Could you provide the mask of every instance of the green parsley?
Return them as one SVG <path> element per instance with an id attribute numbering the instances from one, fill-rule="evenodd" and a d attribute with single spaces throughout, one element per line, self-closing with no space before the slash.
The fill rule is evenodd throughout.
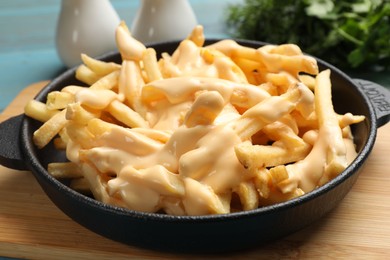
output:
<path id="1" fill-rule="evenodd" d="M 230 5 L 227 9 L 226 21 L 229 32 L 233 37 L 263 41 L 275 44 L 292 43 L 297 44 L 304 52 L 316 56 L 341 68 L 362 68 L 373 67 L 390 70 L 390 0 L 266 0 L 246 0 L 243 4 Z"/>

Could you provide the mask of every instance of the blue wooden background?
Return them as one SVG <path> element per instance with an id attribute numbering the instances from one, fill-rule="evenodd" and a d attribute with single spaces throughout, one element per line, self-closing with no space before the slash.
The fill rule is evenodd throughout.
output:
<path id="1" fill-rule="evenodd" d="M 21 90 L 28 85 L 38 81 L 52 79 L 59 74 L 65 69 L 56 52 L 55 45 L 55 37 L 56 25 L 60 9 L 61 0 L 0 0 L 0 112 L 12 101 Z M 238 0 L 215 0 L 211 1 L 205 0 L 190 0 L 191 4 L 200 24 L 204 25 L 206 37 L 226 37 L 223 15 L 226 6 L 231 3 L 239 3 L 244 1 Z M 110 0 L 121 18 L 130 26 L 137 10 L 139 6 L 139 1 L 135 0 Z"/>

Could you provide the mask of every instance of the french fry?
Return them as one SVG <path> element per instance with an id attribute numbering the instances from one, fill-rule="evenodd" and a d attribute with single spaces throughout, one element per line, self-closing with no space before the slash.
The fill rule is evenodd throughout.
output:
<path id="1" fill-rule="evenodd" d="M 254 167 L 260 168 L 263 167 L 271 167 L 298 161 L 304 159 L 310 151 L 311 145 L 304 145 L 298 146 L 292 149 L 288 149 L 284 147 L 279 146 L 261 145 L 253 145 L 247 142 L 243 142 L 235 146 L 235 152 L 239 161 L 247 168 Z"/>
<path id="2" fill-rule="evenodd" d="M 128 61 L 124 60 L 122 64 L 122 68 L 120 73 L 118 87 L 118 94 L 124 97 L 127 101 L 132 109 L 138 113 L 143 117 L 145 116 L 146 112 L 141 102 L 140 98 L 141 94 L 141 90 L 145 84 L 145 83 L 142 77 L 139 65 L 133 61 Z"/>
<path id="3" fill-rule="evenodd" d="M 126 168 L 126 172 L 120 173 L 126 175 L 122 178 L 126 178 L 128 181 L 132 181 L 149 188 L 157 192 L 162 195 L 165 195 L 171 197 L 183 196 L 185 192 L 184 184 L 180 176 L 174 173 L 170 172 L 164 167 L 160 165 L 156 165 L 146 169 L 138 170 L 131 168 Z"/>
<path id="4" fill-rule="evenodd" d="M 255 187 L 259 193 L 259 197 L 264 199 L 268 199 L 270 195 L 273 184 L 272 178 L 269 172 L 270 171 L 265 168 L 254 168 L 250 169 L 252 170 L 254 176 L 253 180 Z"/>
<path id="5" fill-rule="evenodd" d="M 77 102 L 84 106 L 85 106 L 93 110 L 100 110 L 104 109 L 114 100 L 120 98 L 118 94 L 115 92 L 111 90 L 105 89 L 96 89 L 86 88 L 82 90 L 81 90 L 76 94 L 75 98 L 75 102 Z"/>
<path id="6" fill-rule="evenodd" d="M 328 133 L 332 133 L 331 138 L 327 138 L 328 153 L 327 154 L 327 166 L 326 175 L 321 182 L 322 183 L 326 182 L 345 169 L 348 164 L 346 157 L 346 149 L 339 124 L 338 118 L 333 109 L 331 90 L 330 74 L 330 70 L 324 70 L 317 75 L 315 89 L 315 98 L 316 110 L 318 117 L 320 127 L 320 131 L 325 131 Z"/>
<path id="7" fill-rule="evenodd" d="M 109 203 L 113 201 L 110 197 L 107 191 L 106 185 L 101 176 L 99 172 L 88 164 L 85 163 L 81 165 L 84 178 L 88 184 L 93 195 L 96 199 L 105 203 Z"/>
<path id="8" fill-rule="evenodd" d="M 232 60 L 238 65 L 245 75 L 248 81 L 248 83 L 255 85 L 259 85 L 265 82 L 266 82 L 266 77 L 267 73 L 265 71 L 265 67 L 259 62 L 244 58 L 240 57 L 234 57 Z"/>
<path id="9" fill-rule="evenodd" d="M 272 178 L 273 183 L 277 185 L 281 182 L 282 182 L 288 179 L 289 177 L 289 176 L 284 164 L 280 164 L 270 169 L 269 172 Z"/>
<path id="10" fill-rule="evenodd" d="M 75 100 L 75 96 L 72 94 L 67 92 L 53 91 L 47 95 L 46 107 L 51 110 L 61 110 L 67 107 L 67 105 L 74 102 Z"/>
<path id="11" fill-rule="evenodd" d="M 197 25 L 192 31 L 190 35 L 189 35 L 187 39 L 190 40 L 195 43 L 198 47 L 202 47 L 205 41 L 205 38 L 203 32 L 203 26 L 199 25 Z"/>
<path id="12" fill-rule="evenodd" d="M 299 80 L 304 84 L 311 90 L 314 91 L 315 85 L 315 77 L 311 76 L 313 75 L 302 74 L 298 76 Z"/>
<path id="13" fill-rule="evenodd" d="M 92 120 L 88 121 L 87 127 L 90 132 L 97 138 L 98 138 L 104 134 L 105 133 L 111 131 L 111 130 L 114 126 L 113 124 L 109 123 L 97 118 L 93 119 L 90 119 Z"/>
<path id="14" fill-rule="evenodd" d="M 259 205 L 258 193 L 253 182 L 249 181 L 245 181 L 247 182 L 241 182 L 235 191 L 239 196 L 243 211 L 244 210 L 249 210 L 256 209 Z"/>
<path id="15" fill-rule="evenodd" d="M 110 90 L 117 86 L 118 86 L 120 70 L 116 70 L 104 76 L 98 80 L 92 85 L 91 84 L 90 89 L 103 89 Z"/>
<path id="16" fill-rule="evenodd" d="M 247 140 L 253 135 L 261 129 L 267 124 L 271 123 L 277 120 L 284 115 L 292 111 L 295 107 L 300 98 L 300 93 L 299 89 L 294 89 L 280 96 L 272 96 L 262 102 L 251 108 L 244 113 L 239 121 L 233 126 L 235 130 L 242 140 Z M 279 107 L 279 113 L 270 113 L 269 109 L 275 107 Z"/>
<path id="17" fill-rule="evenodd" d="M 67 123 L 67 121 L 65 117 L 66 111 L 66 109 L 58 113 L 53 116 L 47 121 L 38 129 L 33 133 L 33 141 L 35 145 L 39 148 L 42 148 L 46 146 L 59 132 Z"/>
<path id="18" fill-rule="evenodd" d="M 61 89 L 61 92 L 64 92 L 69 93 L 73 95 L 77 95 L 75 94 L 81 90 L 85 89 L 85 87 L 74 85 L 69 85 Z"/>
<path id="19" fill-rule="evenodd" d="M 224 107 L 224 101 L 221 95 L 216 91 L 208 91 L 210 92 L 205 92 L 199 95 L 196 99 L 187 113 L 184 120 L 184 124 L 188 127 L 193 127 L 199 125 L 209 125 L 213 123 L 216 117 L 217 117 Z"/>
<path id="20" fill-rule="evenodd" d="M 159 68 L 156 55 L 156 51 L 152 48 L 148 48 L 144 51 L 142 59 L 148 80 L 148 82 L 149 82 L 162 79 L 162 75 L 159 69 Z"/>
<path id="21" fill-rule="evenodd" d="M 37 120 L 41 122 L 45 122 L 49 120 L 52 117 L 60 111 L 56 110 L 51 110 L 47 108 L 46 104 L 43 103 L 35 100 L 30 100 L 28 102 L 24 108 L 24 113 L 28 116 Z"/>
<path id="22" fill-rule="evenodd" d="M 67 106 L 66 115 L 65 115 L 67 120 L 71 120 L 73 124 L 74 123 L 81 125 L 85 125 L 89 122 L 88 121 L 94 118 L 96 118 L 100 116 L 100 112 L 92 112 L 88 111 L 82 107 L 80 103 L 72 103 Z"/>
<path id="23" fill-rule="evenodd" d="M 278 45 L 272 46 L 272 47 L 269 52 L 272 54 L 279 54 L 289 56 L 294 56 L 301 55 L 303 54 L 301 50 L 297 45 L 293 44 L 280 44 L 282 45 Z"/>
<path id="24" fill-rule="evenodd" d="M 162 143 L 166 143 L 168 142 L 170 137 L 171 137 L 171 133 L 167 132 L 169 131 L 164 131 L 147 128 L 133 128 L 132 131 L 139 133 L 150 138 L 154 140 Z"/>
<path id="25" fill-rule="evenodd" d="M 107 108 L 108 112 L 118 120 L 128 126 L 132 128 L 149 128 L 149 123 L 139 114 L 129 107 L 117 100 L 113 100 Z"/>
<path id="26" fill-rule="evenodd" d="M 86 179 L 82 177 L 83 178 L 77 178 L 71 179 L 71 181 L 69 187 L 74 190 L 82 194 L 89 195 L 91 195 L 90 185 Z"/>
<path id="27" fill-rule="evenodd" d="M 202 184 L 197 181 L 190 178 L 185 178 L 184 182 L 186 193 L 183 199 L 183 204 L 186 212 L 190 215 L 220 214 L 228 213 L 228 209 L 224 205 L 221 200 L 214 192 L 211 188 L 207 186 Z M 194 193 L 199 194 L 199 197 L 195 198 L 189 194 Z M 194 210 L 194 207 L 198 208 L 200 210 Z"/>
<path id="28" fill-rule="evenodd" d="M 115 71 L 119 70 L 121 66 L 120 65 L 113 62 L 106 62 L 99 60 L 93 58 L 83 53 L 82 55 L 81 53 L 81 58 L 84 64 L 95 73 L 100 76 L 105 76 Z"/>
<path id="29" fill-rule="evenodd" d="M 78 165 L 72 162 L 59 162 L 55 163 L 49 163 L 47 168 L 49 173 L 55 178 L 59 179 L 66 178 L 80 178 L 83 176 L 81 171 Z"/>
<path id="30" fill-rule="evenodd" d="M 58 134 L 58 137 L 57 137 L 53 139 L 53 143 L 56 149 L 61 150 L 66 150 L 69 140 L 69 136 L 68 136 L 66 131 L 66 127 L 65 127 L 61 129 Z"/>
<path id="31" fill-rule="evenodd" d="M 299 73 L 302 72 L 314 75 L 318 74 L 318 68 L 317 63 L 315 59 L 309 56 L 304 55 L 300 55 L 288 56 L 275 53 L 271 53 L 267 51 L 263 48 L 264 49 L 258 49 L 257 53 L 258 53 L 262 62 L 269 72 L 277 73 L 281 71 L 288 71 L 292 76 L 298 77 Z"/>
<path id="32" fill-rule="evenodd" d="M 95 146 L 94 145 L 94 135 L 89 131 L 87 126 L 80 125 L 72 122 L 68 124 L 66 128 L 67 134 L 70 140 L 77 144 L 83 149 L 90 149 Z"/>
<path id="33" fill-rule="evenodd" d="M 76 70 L 76 72 L 75 77 L 82 82 L 87 83 L 85 84 L 91 85 L 93 84 L 100 79 L 100 76 L 94 72 L 86 66 L 82 64 Z"/>
<path id="34" fill-rule="evenodd" d="M 173 197 L 164 197 L 162 198 L 161 199 L 161 207 L 164 211 L 165 212 L 170 215 L 175 215 L 177 216 L 186 215 L 186 213 L 184 209 L 184 206 L 182 205 L 181 198 Z"/>
<path id="35" fill-rule="evenodd" d="M 116 30 L 116 41 L 118 48 L 123 60 L 126 60 L 141 61 L 142 59 L 143 54 L 146 49 L 146 48 L 143 44 L 132 37 L 130 32 L 126 24 L 122 21 Z"/>

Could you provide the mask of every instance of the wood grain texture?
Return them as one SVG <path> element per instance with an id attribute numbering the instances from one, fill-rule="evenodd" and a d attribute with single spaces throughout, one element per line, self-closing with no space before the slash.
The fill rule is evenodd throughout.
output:
<path id="1" fill-rule="evenodd" d="M 201 256 L 179 255 L 156 252 L 121 244 L 102 237 L 86 229 L 73 221 L 60 211 L 46 196 L 30 172 L 11 170 L 0 166 L 0 256 L 35 259 L 206 259 L 268 259 L 272 258 L 295 259 L 327 259 L 342 258 L 367 259 L 385 259 L 390 253 L 390 191 L 388 187 L 390 183 L 390 123 L 379 129 L 376 144 L 356 184 L 340 205 L 325 217 L 312 225 L 296 233 L 281 240 L 250 250 L 225 255 Z M 10 105 L 0 117 L 0 121 L 22 112 L 25 102 L 34 96 L 37 91 L 44 86 L 46 82 L 41 82 L 25 89 Z"/>

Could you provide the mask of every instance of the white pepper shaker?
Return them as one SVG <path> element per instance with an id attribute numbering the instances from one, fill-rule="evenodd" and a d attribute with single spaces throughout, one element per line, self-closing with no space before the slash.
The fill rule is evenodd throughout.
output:
<path id="1" fill-rule="evenodd" d="M 187 0 L 141 0 L 140 7 L 133 21 L 131 28 L 131 32 L 134 37 L 144 43 L 173 40 L 181 40 L 185 38 L 190 34 L 192 30 L 197 24 L 197 20 L 190 4 Z"/>
<path id="2" fill-rule="evenodd" d="M 56 40 L 57 51 L 64 64 L 68 67 L 72 67 L 81 63 L 81 53 L 85 53 L 92 57 L 94 57 L 116 49 L 115 36 L 115 31 L 120 22 L 120 18 L 111 4 L 109 0 L 62 0 L 60 13 L 57 25 Z"/>

